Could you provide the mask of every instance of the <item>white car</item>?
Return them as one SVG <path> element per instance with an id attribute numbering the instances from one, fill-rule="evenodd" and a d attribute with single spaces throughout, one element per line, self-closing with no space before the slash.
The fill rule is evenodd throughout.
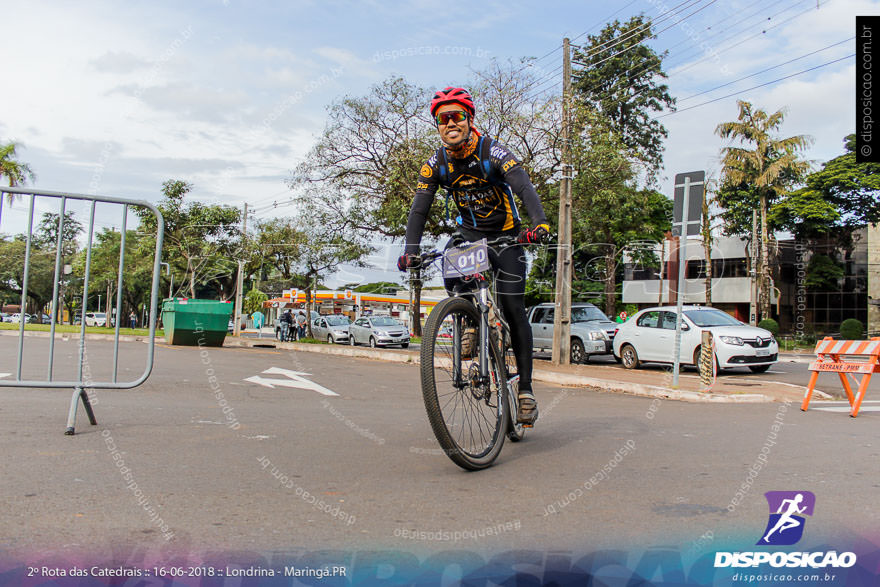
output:
<path id="1" fill-rule="evenodd" d="M 679 360 L 681 364 L 698 366 L 701 349 L 701 332 L 708 329 L 713 335 L 716 362 L 719 369 L 738 367 L 747 367 L 754 373 L 766 372 L 778 359 L 778 343 L 769 331 L 747 325 L 718 309 L 704 306 L 684 306 Z M 677 311 L 675 306 L 649 308 L 642 310 L 620 326 L 613 342 L 613 353 L 627 369 L 633 369 L 645 362 L 674 363 L 673 358 Z"/>
<path id="2" fill-rule="evenodd" d="M 22 320 L 22 313 L 14 313 L 9 315 L 9 322 L 17 324 L 20 324 Z M 24 322 L 29 323 L 33 322 L 32 316 L 28 314 L 24 314 Z"/>
<path id="3" fill-rule="evenodd" d="M 320 316 L 312 321 L 312 332 L 315 339 L 324 340 L 331 344 L 336 343 L 347 343 L 349 339 L 349 332 L 350 320 L 346 315 L 334 315 Z"/>
<path id="4" fill-rule="evenodd" d="M 98 312 L 87 312 L 85 315 L 86 326 L 94 326 L 103 327 L 107 325 L 107 314 Z"/>
<path id="5" fill-rule="evenodd" d="M 371 316 L 358 318 L 354 323 L 349 326 L 349 343 L 353 346 L 359 343 L 368 344 L 372 347 L 392 345 L 399 345 L 403 348 L 408 348 L 410 340 L 409 332 L 405 326 L 396 320 L 388 316 Z"/>

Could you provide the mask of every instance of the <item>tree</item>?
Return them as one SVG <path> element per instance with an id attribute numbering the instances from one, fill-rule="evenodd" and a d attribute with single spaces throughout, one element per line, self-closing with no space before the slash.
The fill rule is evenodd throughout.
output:
<path id="1" fill-rule="evenodd" d="M 343 264 L 366 266 L 362 259 L 374 249 L 366 242 L 366 235 L 346 217 L 338 217 L 334 212 L 322 207 L 318 201 L 314 201 L 302 207 L 296 221 L 298 225 L 303 227 L 304 238 L 297 248 L 297 260 L 305 283 L 306 315 L 311 316 L 313 292 L 318 289 L 318 282 L 322 276 L 335 270 Z M 311 320 L 307 320 L 307 335 L 312 338 Z"/>
<path id="2" fill-rule="evenodd" d="M 528 67 L 524 68 L 522 63 L 504 62 L 493 60 L 487 68 L 475 72 L 476 79 L 469 88 L 479 107 L 475 120 L 482 135 L 494 138 L 509 148 L 518 158 L 539 194 L 547 195 L 556 180 L 555 175 L 560 171 L 562 143 L 561 130 L 561 98 L 557 96 L 548 97 L 533 92 L 538 80 Z"/>
<path id="3" fill-rule="evenodd" d="M 845 276 L 845 270 L 840 263 L 831 257 L 824 254 L 813 254 L 810 258 L 806 270 L 806 277 L 804 283 L 805 287 L 814 291 L 835 291 L 839 289 L 839 280 Z"/>
<path id="4" fill-rule="evenodd" d="M 770 210 L 769 220 L 771 224 L 788 230 L 803 239 L 819 238 L 831 234 L 838 235 L 838 241 L 844 244 L 849 240 L 853 228 L 867 224 L 880 222 L 880 163 L 856 163 L 855 135 L 851 134 L 843 139 L 846 153 L 825 163 L 819 171 L 811 174 L 806 178 L 804 187 L 788 195 Z"/>
<path id="5" fill-rule="evenodd" d="M 666 53 L 658 54 L 644 43 L 653 36 L 651 22 L 641 14 L 622 24 L 617 20 L 606 25 L 598 35 L 590 35 L 584 49 L 574 48 L 574 61 L 584 66 L 573 71 L 573 87 L 582 104 L 596 107 L 608 120 L 634 158 L 646 166 L 650 178 L 662 165 L 662 142 L 668 134 L 664 126 L 652 118 L 653 113 L 674 107 L 675 101 L 669 94 L 667 85 L 661 81 L 667 77 L 661 66 Z"/>
<path id="6" fill-rule="evenodd" d="M 391 237 L 403 236 L 413 193 L 416 188 L 420 167 L 436 148 L 437 142 L 428 110 L 429 92 L 394 76 L 373 87 L 368 95 L 361 97 L 346 97 L 330 107 L 328 123 L 321 137 L 304 162 L 296 168 L 289 182 L 292 189 L 300 189 L 308 200 L 320 199 L 327 210 L 348 218 L 354 227 Z M 440 234 L 449 229 L 440 227 L 443 214 L 434 214 L 426 229 L 429 234 Z"/>
<path id="7" fill-rule="evenodd" d="M 292 282 L 297 279 L 297 272 L 299 255 L 298 248 L 306 239 L 305 233 L 298 229 L 291 218 L 274 218 L 267 220 L 257 220 L 254 237 L 248 241 L 252 243 L 253 263 L 259 265 L 253 267 L 249 264 L 246 269 L 247 273 L 259 270 L 261 280 L 278 278 L 286 284 L 282 287 L 289 287 Z"/>
<path id="8" fill-rule="evenodd" d="M 574 269 L 572 291 L 592 291 L 596 283 L 601 284 L 606 314 L 616 315 L 616 301 L 622 257 L 625 252 L 645 263 L 653 254 L 653 247 L 642 246 L 649 241 L 653 244 L 663 238 L 664 232 L 671 227 L 672 201 L 651 189 L 638 189 L 635 185 L 635 171 L 627 149 L 606 118 L 597 111 L 580 106 L 573 109 L 572 156 L 575 175 L 572 185 L 572 234 L 574 243 L 580 243 L 573 253 Z M 531 290 L 536 282 L 549 282 L 555 271 L 555 262 L 552 255 L 542 256 L 533 265 Z"/>
<path id="9" fill-rule="evenodd" d="M 783 121 L 785 113 L 782 109 L 770 114 L 761 109 L 754 109 L 751 103 L 738 99 L 739 115 L 737 121 L 720 123 L 716 128 L 716 132 L 721 138 L 739 141 L 753 148 L 729 146 L 722 148 L 723 177 L 732 185 L 746 184 L 750 192 L 758 198 L 761 233 L 759 312 L 761 318 L 771 318 L 770 291 L 770 281 L 768 208 L 771 204 L 805 176 L 809 168 L 809 162 L 799 159 L 799 155 L 813 140 L 804 134 L 780 139 L 775 136 Z"/>
<path id="10" fill-rule="evenodd" d="M 269 298 L 266 294 L 258 289 L 255 288 L 250 290 L 244 298 L 243 304 L 244 312 L 249 315 L 262 310 L 263 304 Z"/>
<path id="11" fill-rule="evenodd" d="M 162 213 L 165 223 L 163 257 L 167 258 L 173 269 L 183 273 L 189 297 L 196 298 L 198 287 L 212 287 L 220 299 L 228 299 L 233 295 L 236 269 L 236 258 L 245 253 L 239 227 L 241 213 L 237 208 L 219 205 L 208 205 L 198 202 L 184 203 L 184 199 L 193 187 L 190 183 L 179 180 L 168 180 L 163 185 L 163 198 L 157 206 Z M 136 208 L 136 212 L 141 220 L 143 232 L 156 234 L 156 219 L 148 209 Z"/>
<path id="12" fill-rule="evenodd" d="M 32 242 L 30 253 L 26 305 L 21 311 L 41 313 L 46 304 L 52 300 L 55 252 L 39 248 Z M 26 235 L 20 234 L 13 238 L 0 240 L 0 283 L 5 290 L 10 292 L 20 300 L 24 289 L 24 277 L 26 244 Z"/>
<path id="13" fill-rule="evenodd" d="M 717 182 L 714 178 L 708 177 L 704 183 L 702 194 L 702 219 L 700 232 L 704 251 L 705 267 L 704 285 L 705 289 L 705 304 L 710 307 L 712 306 L 712 280 L 713 276 L 712 267 L 712 246 L 713 240 L 711 224 L 714 216 L 712 214 L 713 205 L 716 201 L 713 195 L 717 189 Z"/>
<path id="14" fill-rule="evenodd" d="M 69 287 L 71 280 L 64 278 L 64 268 L 75 256 L 79 247 L 77 239 L 83 231 L 83 226 L 75 217 L 72 212 L 65 212 L 61 243 L 61 270 L 59 292 L 60 305 L 56 312 L 59 322 L 62 317 L 59 312 L 62 305 L 67 307 L 70 319 L 72 323 L 75 304 L 75 290 Z M 41 248 L 53 251 L 57 248 L 59 213 L 44 213 L 40 222 L 34 234 L 34 242 Z"/>
<path id="15" fill-rule="evenodd" d="M 0 178 L 10 187 L 14 187 L 34 180 L 35 176 L 29 165 L 18 160 L 16 151 L 19 145 L 14 142 L 10 142 L 0 146 Z M 14 198 L 14 194 L 8 194 L 8 202 L 11 204 Z M 2 202 L 0 202 L 0 209 L 2 209 Z"/>

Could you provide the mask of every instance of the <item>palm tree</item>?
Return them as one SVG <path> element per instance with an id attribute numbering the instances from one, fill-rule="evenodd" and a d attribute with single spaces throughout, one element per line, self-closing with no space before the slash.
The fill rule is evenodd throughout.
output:
<path id="1" fill-rule="evenodd" d="M 9 142 L 8 144 L 0 145 L 0 177 L 12 187 L 25 183 L 30 179 L 32 181 L 36 178 L 28 164 L 20 162 L 16 158 L 16 150 L 19 145 L 14 142 Z M 7 194 L 10 205 L 14 198 L 14 194 Z"/>
<path id="2" fill-rule="evenodd" d="M 720 123 L 714 132 L 722 138 L 734 140 L 753 148 L 727 146 L 722 149 L 723 174 L 726 180 L 736 184 L 743 182 L 754 188 L 759 203 L 761 231 L 760 278 L 758 307 L 761 318 L 770 318 L 770 292 L 769 237 L 767 221 L 767 213 L 770 202 L 783 194 L 804 177 L 810 168 L 809 162 L 800 159 L 798 153 L 810 145 L 813 139 L 805 134 L 780 139 L 775 136 L 785 116 L 785 108 L 770 114 L 761 109 L 754 109 L 750 102 L 738 100 L 739 114 L 738 121 Z"/>

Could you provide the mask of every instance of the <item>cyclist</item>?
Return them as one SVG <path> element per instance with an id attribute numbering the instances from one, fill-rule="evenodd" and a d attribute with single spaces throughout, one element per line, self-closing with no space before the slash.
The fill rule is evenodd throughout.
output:
<path id="1" fill-rule="evenodd" d="M 455 203 L 460 214 L 456 220 L 458 235 L 467 241 L 490 240 L 503 235 L 519 236 L 521 241 L 533 243 L 546 240 L 549 236 L 549 226 L 538 195 L 523 167 L 506 147 L 481 135 L 474 124 L 475 110 L 473 99 L 464 88 L 448 87 L 434 94 L 430 104 L 430 111 L 435 120 L 442 144 L 435 154 L 422 166 L 407 224 L 404 252 L 398 260 L 398 267 L 402 272 L 418 263 L 417 253 L 429 211 L 438 187 L 444 187 Z M 519 374 L 519 411 L 516 421 L 531 425 L 538 417 L 537 403 L 532 390 L 532 334 L 527 319 L 524 302 L 526 263 L 523 247 L 518 245 L 498 250 L 490 248 L 489 261 L 495 273 L 498 298 L 504 315 L 509 322 L 514 353 Z M 523 229 L 512 194 L 518 194 L 535 226 L 532 230 Z M 447 292 L 453 293 L 457 280 L 445 280 Z M 455 241 L 454 237 L 446 244 L 447 249 Z"/>

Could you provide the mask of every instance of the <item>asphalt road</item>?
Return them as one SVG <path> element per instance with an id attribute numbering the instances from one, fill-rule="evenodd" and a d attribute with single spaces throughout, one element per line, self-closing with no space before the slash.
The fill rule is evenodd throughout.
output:
<path id="1" fill-rule="evenodd" d="M 423 410 L 417 366 L 270 349 L 170 347 L 158 344 L 154 375 L 138 390 L 93 392 L 99 426 L 89 426 L 81 410 L 76 437 L 62 435 L 70 393 L 41 389 L 4 389 L 0 409 L 0 442 L 5 449 L 0 480 L 0 551 L 30 556 L 39 551 L 61 556 L 97 552 L 265 552 L 360 548 L 389 549 L 423 555 L 447 549 L 485 552 L 524 549 L 595 551 L 603 548 L 667 546 L 692 555 L 723 547 L 749 549 L 764 528 L 769 510 L 762 493 L 769 490 L 810 490 L 822 506 L 810 522 L 816 540 L 834 541 L 877 531 L 880 513 L 873 499 L 880 486 L 873 471 L 878 457 L 877 429 L 880 413 L 864 411 L 858 418 L 782 404 L 692 404 L 539 384 L 542 418 L 521 444 L 506 444 L 495 467 L 474 474 L 460 470 L 437 447 Z M 141 371 L 146 344 L 122 343 L 121 374 L 131 377 Z M 97 375 L 109 372 L 110 343 L 90 343 L 88 355 Z M 75 356 L 76 342 L 58 343 L 59 370 Z M 14 354 L 15 337 L 0 337 L 4 372 Z M 37 374 L 41 353 L 35 343 L 26 356 Z M 741 488 L 757 466 L 759 471 L 744 493 Z"/>

